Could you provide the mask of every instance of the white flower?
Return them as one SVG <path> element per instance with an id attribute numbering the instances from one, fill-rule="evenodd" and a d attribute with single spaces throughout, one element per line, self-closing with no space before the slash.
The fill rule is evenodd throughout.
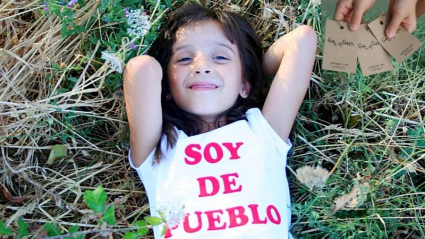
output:
<path id="1" fill-rule="evenodd" d="M 273 13 L 273 11 L 270 4 L 268 3 L 266 4 L 265 5 L 265 6 L 263 10 L 263 14 L 262 17 L 266 19 L 270 19 L 272 17 Z"/>
<path id="2" fill-rule="evenodd" d="M 314 6 L 315 7 L 320 5 L 321 4 L 321 0 L 311 0 L 311 2 Z"/>
<path id="3" fill-rule="evenodd" d="M 127 28 L 127 33 L 132 36 L 139 38 L 145 35 L 149 30 L 151 26 L 151 24 L 148 19 L 148 15 L 144 12 L 145 13 L 141 13 L 140 9 L 136 9 L 138 10 L 130 10 L 128 14 L 127 15 L 127 23 L 129 26 L 128 30 Z"/>
<path id="4" fill-rule="evenodd" d="M 185 217 L 184 207 L 183 205 L 179 205 L 175 203 L 169 203 L 165 204 L 161 204 L 158 208 L 158 211 L 161 216 L 166 222 L 169 228 L 173 228 L 179 225 L 181 221 L 183 221 Z"/>
<path id="5" fill-rule="evenodd" d="M 321 188 L 325 186 L 325 183 L 329 176 L 329 171 L 319 166 L 317 168 L 313 168 L 309 166 L 303 166 L 305 167 L 298 168 L 296 171 L 297 175 L 297 179 L 304 184 L 311 190 L 315 187 Z"/>
<path id="6" fill-rule="evenodd" d="M 116 71 L 120 73 L 122 73 L 123 65 L 122 60 L 118 57 L 109 52 L 103 51 L 102 54 L 101 58 L 105 60 L 106 63 L 109 63 L 111 68 Z"/>

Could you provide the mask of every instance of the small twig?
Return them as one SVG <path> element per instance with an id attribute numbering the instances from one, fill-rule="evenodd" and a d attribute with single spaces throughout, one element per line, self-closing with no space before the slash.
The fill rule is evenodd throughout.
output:
<path id="1" fill-rule="evenodd" d="M 344 157 L 346 153 L 352 144 L 353 144 L 354 140 L 349 144 L 347 144 L 344 142 L 342 143 L 346 144 L 346 147 L 345 148 L 338 159 L 333 168 L 330 172 L 329 175 L 330 175 L 335 171 L 343 157 Z"/>

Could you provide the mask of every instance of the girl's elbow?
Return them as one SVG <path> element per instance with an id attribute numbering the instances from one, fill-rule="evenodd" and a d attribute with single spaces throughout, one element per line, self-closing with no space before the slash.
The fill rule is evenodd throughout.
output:
<path id="1" fill-rule="evenodd" d="M 306 45 L 312 45 L 316 46 L 317 44 L 317 35 L 315 31 L 314 31 L 312 27 L 306 25 L 302 25 L 295 29 L 295 36 L 296 40 L 299 44 Z"/>
<path id="2" fill-rule="evenodd" d="M 146 55 L 142 55 L 133 58 L 128 62 L 125 68 L 124 75 L 124 81 L 130 81 L 140 79 L 142 78 L 144 82 L 152 81 L 161 81 L 162 77 L 162 70 L 161 66 L 158 61 L 154 58 L 150 56 Z"/>

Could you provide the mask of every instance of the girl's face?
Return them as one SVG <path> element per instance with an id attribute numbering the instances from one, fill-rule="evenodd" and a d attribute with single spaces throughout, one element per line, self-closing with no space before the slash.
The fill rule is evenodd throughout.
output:
<path id="1" fill-rule="evenodd" d="M 228 39 L 218 23 L 210 20 L 204 20 L 191 25 L 180 28 L 176 33 L 176 41 L 173 46 L 173 52 L 168 67 L 168 72 L 170 91 L 173 99 L 180 108 L 188 112 L 199 116 L 209 123 L 213 122 L 219 114 L 230 108 L 236 101 L 238 96 L 246 98 L 248 95 L 250 87 L 249 83 L 243 79 L 240 55 L 237 46 Z"/>

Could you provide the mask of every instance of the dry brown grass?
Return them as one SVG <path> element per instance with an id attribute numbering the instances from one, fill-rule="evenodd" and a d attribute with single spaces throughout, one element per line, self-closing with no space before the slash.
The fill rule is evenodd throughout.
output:
<path id="1" fill-rule="evenodd" d="M 92 57 L 86 57 L 86 53 L 81 51 L 81 44 L 95 28 L 88 29 L 87 33 L 64 38 L 60 34 L 61 22 L 55 17 L 46 18 L 40 15 L 41 6 L 35 1 L 8 1 L 0 4 L 1 27 L 0 72 L 0 104 L 1 186 L 4 193 L 6 189 L 16 202 L 12 202 L 5 196 L 0 197 L 0 219 L 7 225 L 13 225 L 17 218 L 23 216 L 27 222 L 31 224 L 33 232 L 46 222 L 56 222 L 61 229 L 76 224 L 93 229 L 97 223 L 89 219 L 91 214 L 82 202 L 82 195 L 85 190 L 92 189 L 100 183 L 104 185 L 108 194 L 118 205 L 122 205 L 116 213 L 122 225 L 127 225 L 127 220 L 146 211 L 146 200 L 137 178 L 129 169 L 124 150 L 116 142 L 123 142 L 126 132 L 125 114 L 122 97 L 112 94 L 104 86 L 105 77 L 111 72 L 106 65 L 94 58 L 97 49 L 93 50 Z M 53 144 L 64 144 L 60 138 L 67 134 L 68 157 L 59 159 L 50 166 L 45 163 Z M 77 12 L 79 24 L 84 24 L 90 15 L 95 14 L 95 5 L 88 3 L 85 8 Z M 78 75 L 77 81 L 70 91 L 63 93 L 58 92 L 71 75 Z M 80 134 L 86 127 L 91 129 L 90 139 Z M 79 64 L 83 67 L 79 70 L 71 69 Z M 60 71 L 52 68 L 53 64 L 60 66 Z M 103 121 L 103 125 L 95 126 L 97 121 Z"/>

